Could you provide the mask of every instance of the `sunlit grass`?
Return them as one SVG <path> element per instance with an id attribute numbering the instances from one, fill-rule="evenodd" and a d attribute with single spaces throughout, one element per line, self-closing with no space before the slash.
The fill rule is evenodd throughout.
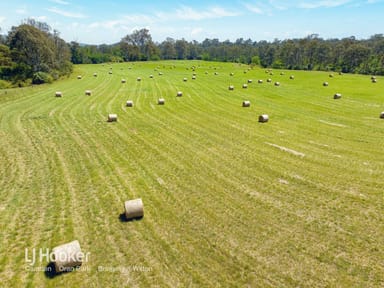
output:
<path id="1" fill-rule="evenodd" d="M 285 71 L 283 76 L 277 70 L 272 77 L 262 69 L 235 64 L 192 61 L 179 61 L 76 66 L 73 76 L 51 85 L 11 90 L 0 90 L 0 185 L 0 242 L 0 276 L 5 286 L 58 287 L 126 286 L 195 287 L 287 287 L 380 287 L 384 280 L 383 191 L 383 147 L 384 121 L 378 116 L 384 109 L 384 78 L 373 84 L 368 76 L 335 74 L 332 78 L 325 72 Z M 44 272 L 26 271 L 25 249 L 51 248 L 78 238 L 83 250 L 91 253 L 90 261 L 83 264 L 84 270 L 48 278 Z M 143 198 L 145 215 L 141 221 L 121 222 L 119 216 L 123 211 L 123 201 L 137 197 Z M 117 113 L 119 122 L 107 123 L 107 113 Z M 264 124 L 258 123 L 259 114 L 269 114 L 270 121 Z M 100 271 L 100 267 L 115 267 L 115 272 Z M 165 98 L 165 106 L 156 105 L 158 98 Z M 250 108 L 241 107 L 244 99 L 251 102 Z M 126 100 L 134 100 L 134 107 L 125 107 Z M 342 93 L 342 99 L 334 100 L 333 93 Z M 54 97 L 56 91 L 63 91 L 63 98 Z M 245 90 L 241 87 L 249 79 L 253 80 Z M 43 261 L 33 267 L 45 267 L 48 263 Z M 84 96 L 87 89 L 92 90 L 92 96 Z M 183 92 L 183 97 L 176 97 L 177 90 Z M 272 84 L 276 81 L 282 83 L 278 88 Z M 324 81 L 330 82 L 328 87 L 321 86 Z M 234 84 L 233 92 L 227 88 Z"/>

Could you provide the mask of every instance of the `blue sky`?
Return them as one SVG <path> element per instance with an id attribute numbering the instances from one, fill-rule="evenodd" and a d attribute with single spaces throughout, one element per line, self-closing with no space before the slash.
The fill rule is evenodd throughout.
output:
<path id="1" fill-rule="evenodd" d="M 384 0 L 294 0 L 290 1 L 276 0 L 267 0 L 261 1 L 253 0 L 217 1 L 205 0 L 186 1 L 112 0 L 108 1 L 92 0 L 10 0 L 0 2 L 0 26 L 2 34 L 6 34 L 11 27 L 19 25 L 23 19 L 32 18 L 47 23 L 53 28 L 59 31 L 62 38 L 68 42 L 73 41 L 92 44 L 109 44 L 118 42 L 126 35 L 132 33 L 135 29 L 148 28 L 154 41 L 161 42 L 167 38 L 203 41 L 205 38 L 234 41 L 239 38 L 250 39 L 255 41 L 294 38 L 301 38 L 314 33 L 325 39 L 334 38 L 341 38 L 353 36 L 359 39 L 365 39 L 375 34 L 384 33 Z"/>

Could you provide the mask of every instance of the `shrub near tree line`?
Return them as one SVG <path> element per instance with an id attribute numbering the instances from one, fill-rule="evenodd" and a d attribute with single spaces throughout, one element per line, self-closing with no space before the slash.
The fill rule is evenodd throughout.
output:
<path id="1" fill-rule="evenodd" d="M 35 84 L 52 83 L 53 81 L 53 77 L 49 74 L 48 73 L 39 71 L 39 72 L 34 73 L 32 79 L 32 83 Z"/>

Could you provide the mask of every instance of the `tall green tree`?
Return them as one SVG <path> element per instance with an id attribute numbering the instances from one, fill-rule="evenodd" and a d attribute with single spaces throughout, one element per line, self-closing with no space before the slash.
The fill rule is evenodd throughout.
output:
<path id="1" fill-rule="evenodd" d="M 69 45 L 62 39 L 61 40 L 59 31 L 55 30 L 54 31 L 54 32 L 52 36 L 51 36 L 54 43 L 54 63 L 52 69 L 53 70 L 55 70 L 56 75 L 52 75 L 56 78 L 56 76 L 68 75 L 72 72 L 71 53 Z"/>
<path id="2" fill-rule="evenodd" d="M 182 40 L 177 40 L 175 43 L 175 47 L 177 58 L 178 59 L 183 60 L 181 59 L 186 59 L 188 54 L 188 42 L 184 39 L 180 39 Z"/>
<path id="3" fill-rule="evenodd" d="M 26 24 L 23 24 L 17 27 L 13 27 L 9 35 L 9 44 L 12 54 L 13 61 L 19 64 L 24 64 L 30 67 L 30 73 L 41 71 L 44 72 L 49 72 L 49 68 L 54 66 L 54 43 L 49 39 L 45 33 L 34 27 Z"/>
<path id="4" fill-rule="evenodd" d="M 51 29 L 49 25 L 44 23 L 38 22 L 32 19 L 28 19 L 26 23 L 16 27 L 12 27 L 8 34 L 6 43 L 9 49 L 13 65 L 11 70 L 7 69 L 2 71 L 1 78 L 10 77 L 14 82 L 25 81 L 32 78 L 34 83 L 40 83 L 49 82 L 64 75 L 69 75 L 72 70 L 71 55 L 69 47 L 65 41 L 60 38 L 58 30 L 51 33 Z"/>
<path id="5" fill-rule="evenodd" d="M 72 63 L 77 64 L 82 64 L 87 62 L 83 53 L 83 51 L 78 43 L 74 41 L 73 40 L 70 44 L 71 58 Z"/>
<path id="6" fill-rule="evenodd" d="M 162 59 L 168 60 L 171 59 L 176 59 L 176 53 L 175 44 L 175 40 L 172 38 L 168 37 L 167 39 L 160 44 L 161 55 Z"/>
<path id="7" fill-rule="evenodd" d="M 1 34 L 2 32 L 2 30 L 0 26 L 0 44 L 5 44 L 6 42 L 6 37 L 5 36 Z"/>
<path id="8" fill-rule="evenodd" d="M 1 44 L 0 45 L 0 79 L 9 80 L 11 80 L 10 79 L 12 75 L 12 68 L 14 67 L 15 63 L 12 61 L 11 52 L 8 46 Z"/>
<path id="9" fill-rule="evenodd" d="M 122 55 L 125 60 L 150 60 L 155 54 L 159 55 L 159 52 L 153 41 L 148 29 L 144 29 L 136 30 L 131 34 L 124 36 L 120 42 L 120 46 L 122 50 Z"/>

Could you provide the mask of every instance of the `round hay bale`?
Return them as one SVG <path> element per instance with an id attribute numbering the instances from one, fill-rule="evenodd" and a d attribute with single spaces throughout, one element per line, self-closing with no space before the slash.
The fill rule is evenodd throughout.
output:
<path id="1" fill-rule="evenodd" d="M 158 75 L 161 76 L 164 74 L 161 72 L 159 72 Z"/>
<path id="2" fill-rule="evenodd" d="M 62 92 L 60 91 L 56 91 L 55 93 L 55 97 L 62 97 Z"/>
<path id="3" fill-rule="evenodd" d="M 332 78 L 335 76 L 333 74 L 329 74 L 329 77 Z"/>
<path id="4" fill-rule="evenodd" d="M 254 81 L 252 79 L 248 79 L 247 81 L 248 83 L 252 83 Z"/>
<path id="5" fill-rule="evenodd" d="M 272 82 L 272 80 L 273 79 L 269 78 L 268 77 L 267 82 L 271 83 L 269 82 Z"/>
<path id="6" fill-rule="evenodd" d="M 136 199 L 125 201 L 124 205 L 125 211 L 125 216 L 127 220 L 132 219 L 138 218 L 142 218 L 144 216 L 144 212 L 143 203 L 141 198 L 138 198 Z"/>
<path id="7" fill-rule="evenodd" d="M 137 77 L 137 81 L 140 82 L 141 81 L 141 77 Z"/>
<path id="8" fill-rule="evenodd" d="M 232 72 L 231 71 L 230 76 L 234 76 L 234 73 Z"/>
<path id="9" fill-rule="evenodd" d="M 294 79 L 294 75 L 290 75 L 290 79 L 293 80 Z"/>
<path id="10" fill-rule="evenodd" d="M 55 267 L 56 273 L 72 271 L 75 267 L 81 266 L 84 257 L 84 253 L 82 253 L 80 245 L 78 240 L 74 240 L 74 241 L 64 244 L 57 246 L 52 249 L 53 261 Z"/>
<path id="11" fill-rule="evenodd" d="M 233 85 L 229 85 L 228 89 L 231 91 L 235 90 L 234 89 L 234 86 Z"/>
<path id="12" fill-rule="evenodd" d="M 78 74 L 77 79 L 82 79 L 82 77 L 83 76 L 79 75 Z"/>
<path id="13" fill-rule="evenodd" d="M 86 90 L 85 93 L 85 95 L 90 96 L 91 96 L 92 93 L 91 90 Z"/>
<path id="14" fill-rule="evenodd" d="M 339 93 L 335 93 L 334 95 L 334 99 L 339 99 L 343 96 Z"/>
<path id="15" fill-rule="evenodd" d="M 242 107 L 250 107 L 250 101 L 246 100 L 242 102 Z"/>
<path id="16" fill-rule="evenodd" d="M 153 78 L 153 75 L 150 75 L 149 78 Z"/>
<path id="17" fill-rule="evenodd" d="M 243 84 L 242 87 L 243 88 L 245 89 L 249 87 L 248 86 L 247 84 Z"/>
<path id="18" fill-rule="evenodd" d="M 183 95 L 182 91 L 178 91 L 177 93 L 177 97 L 181 97 Z"/>
<path id="19" fill-rule="evenodd" d="M 126 79 L 122 79 L 121 82 L 121 83 L 125 84 L 123 83 L 126 83 Z"/>
<path id="20" fill-rule="evenodd" d="M 329 83 L 327 82 L 323 82 L 323 86 L 325 87 L 329 85 Z"/>
<path id="21" fill-rule="evenodd" d="M 132 100 L 128 100 L 126 103 L 126 106 L 129 107 L 133 107 L 133 105 L 134 105 Z"/>
<path id="22" fill-rule="evenodd" d="M 285 73 L 284 72 L 280 72 L 280 75 L 284 75 Z"/>
<path id="23" fill-rule="evenodd" d="M 196 78 L 195 74 L 194 76 L 193 74 L 192 79 L 195 80 Z"/>
<path id="24" fill-rule="evenodd" d="M 264 80 L 260 79 L 258 81 L 259 84 L 262 84 L 264 82 L 262 81 Z"/>
<path id="25" fill-rule="evenodd" d="M 214 72 L 214 75 L 218 75 L 218 72 Z"/>
<path id="26" fill-rule="evenodd" d="M 187 78 L 183 78 L 183 81 L 186 82 L 187 82 Z"/>
<path id="27" fill-rule="evenodd" d="M 163 98 L 159 98 L 158 101 L 158 105 L 164 105 L 165 104 L 165 100 Z"/>
<path id="28" fill-rule="evenodd" d="M 258 121 L 261 123 L 265 123 L 269 121 L 269 116 L 265 114 L 261 115 L 260 114 Z"/>
<path id="29" fill-rule="evenodd" d="M 374 77 L 371 81 L 373 82 L 371 83 L 377 83 L 377 79 L 375 78 Z"/>
<path id="30" fill-rule="evenodd" d="M 99 75 L 96 73 L 94 73 L 93 76 L 96 77 Z"/>
<path id="31" fill-rule="evenodd" d="M 376 76 L 371 76 L 371 80 L 372 80 L 376 79 Z"/>
<path id="32" fill-rule="evenodd" d="M 108 122 L 117 122 L 117 114 L 108 114 Z"/>
<path id="33" fill-rule="evenodd" d="M 109 74 L 113 74 L 113 72 L 111 71 L 109 71 Z"/>
<path id="34" fill-rule="evenodd" d="M 380 118 L 383 119 L 384 119 L 384 111 L 380 113 Z"/>
<path id="35" fill-rule="evenodd" d="M 274 85 L 276 86 L 280 86 L 280 82 L 275 82 Z"/>

